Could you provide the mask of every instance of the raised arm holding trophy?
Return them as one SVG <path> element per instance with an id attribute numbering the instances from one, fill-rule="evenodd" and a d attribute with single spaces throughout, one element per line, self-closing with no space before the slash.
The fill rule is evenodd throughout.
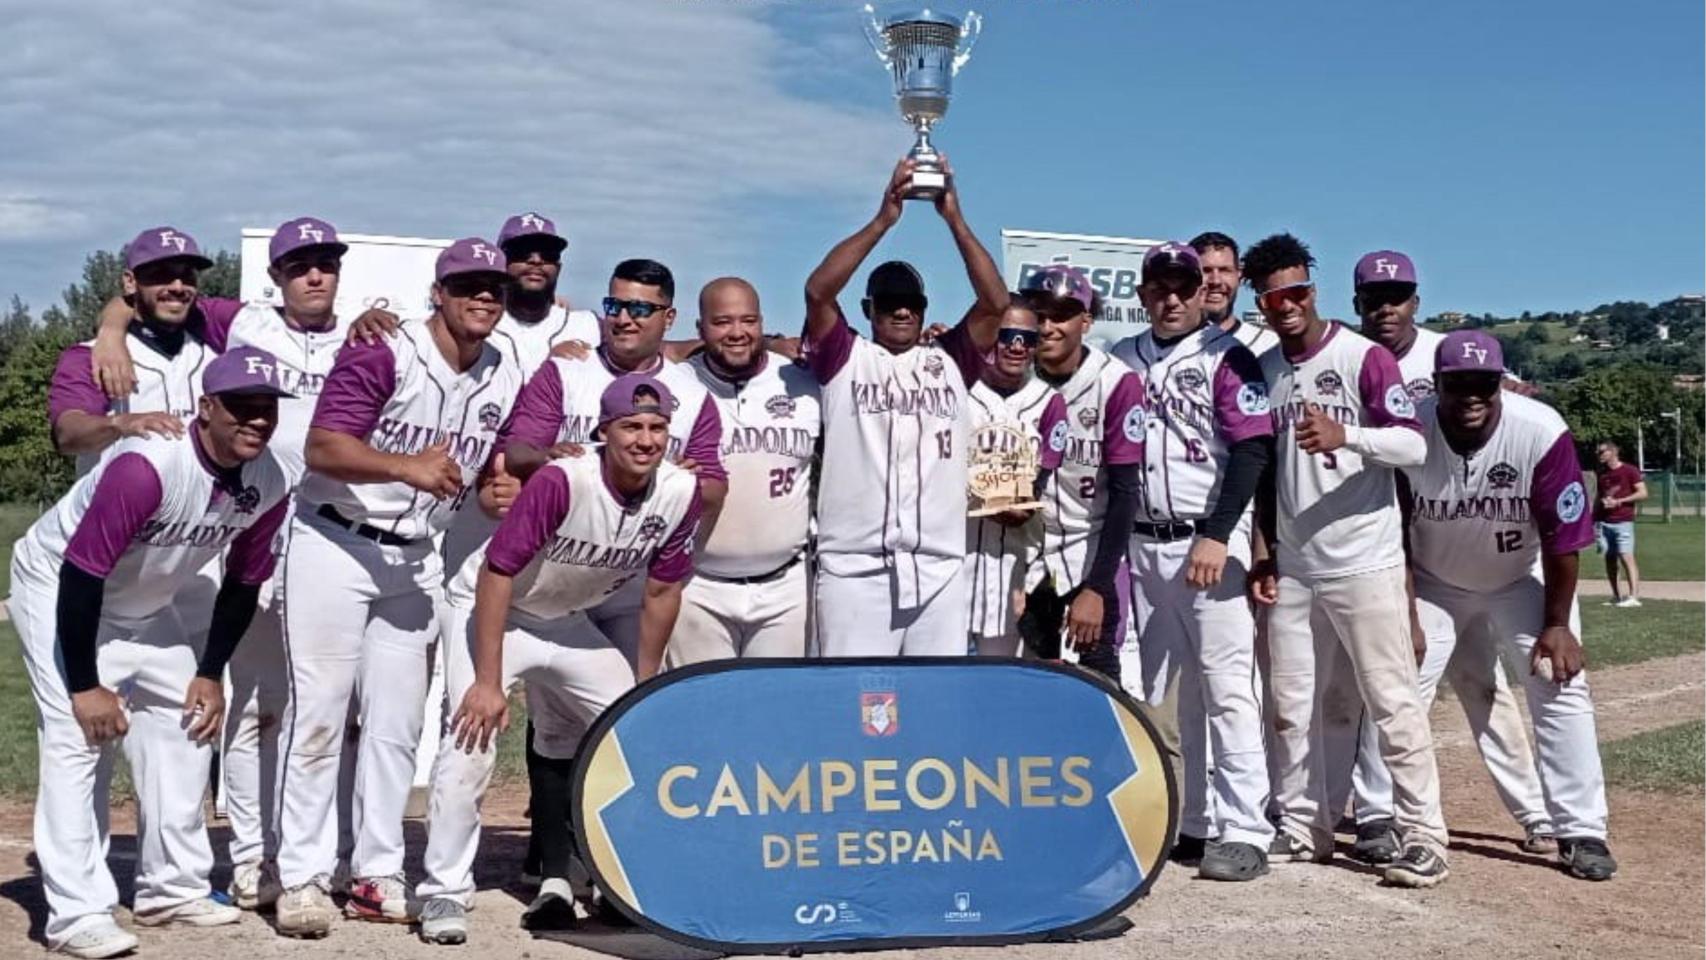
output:
<path id="1" fill-rule="evenodd" d="M 933 199 L 945 189 L 947 176 L 929 136 L 933 125 L 945 115 L 952 95 L 952 79 L 968 60 L 981 28 L 981 16 L 969 12 L 963 19 L 927 9 L 880 19 L 872 5 L 864 6 L 866 35 L 880 62 L 892 72 L 896 96 L 902 117 L 914 126 L 917 137 L 909 156 L 916 164 L 907 199 Z"/>

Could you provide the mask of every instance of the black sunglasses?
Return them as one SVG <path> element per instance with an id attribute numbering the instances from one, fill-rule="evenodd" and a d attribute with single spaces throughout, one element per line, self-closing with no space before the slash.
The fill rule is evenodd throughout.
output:
<path id="1" fill-rule="evenodd" d="M 927 308 L 927 298 L 920 296 L 880 296 L 872 298 L 871 302 L 873 314 L 891 314 L 900 310 L 905 309 L 914 314 L 922 314 Z"/>
<path id="2" fill-rule="evenodd" d="M 1368 283 L 1357 289 L 1356 294 L 1363 312 L 1370 312 L 1384 306 L 1400 306 L 1408 302 L 1415 293 L 1414 285 L 1395 283 Z"/>
<path id="3" fill-rule="evenodd" d="M 997 337 L 998 346 L 1004 348 L 1017 343 L 1028 350 L 1035 348 L 1039 340 L 1039 331 L 1027 328 L 1003 327 L 998 330 Z"/>
<path id="4" fill-rule="evenodd" d="M 442 282 L 443 289 L 449 295 L 456 298 L 467 298 L 487 293 L 501 300 L 504 290 L 504 278 L 500 274 L 474 274 L 452 275 Z"/>
<path id="5" fill-rule="evenodd" d="M 612 297 L 605 297 L 602 301 L 603 315 L 613 319 L 625 310 L 633 319 L 640 320 L 650 317 L 653 313 L 668 309 L 667 305 L 657 304 L 642 300 L 631 300 Z"/>

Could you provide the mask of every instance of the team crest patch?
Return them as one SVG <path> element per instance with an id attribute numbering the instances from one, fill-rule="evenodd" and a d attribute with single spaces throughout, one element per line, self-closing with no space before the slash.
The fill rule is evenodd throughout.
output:
<path id="1" fill-rule="evenodd" d="M 924 370 L 933 377 L 940 378 L 943 374 L 945 369 L 945 365 L 942 357 L 937 353 L 933 352 L 924 358 L 923 364 Z"/>
<path id="2" fill-rule="evenodd" d="M 1434 395 L 1434 388 L 1432 380 L 1427 378 L 1418 378 L 1405 383 L 1405 388 L 1413 401 L 1421 401 Z"/>
<path id="3" fill-rule="evenodd" d="M 659 515 L 654 514 L 646 517 L 640 525 L 638 532 L 640 539 L 647 541 L 658 539 L 663 535 L 666 525 L 664 518 Z"/>
<path id="4" fill-rule="evenodd" d="M 1387 410 L 1395 416 L 1408 419 L 1415 417 L 1415 406 L 1404 384 L 1395 383 L 1388 387 L 1384 400 Z"/>
<path id="5" fill-rule="evenodd" d="M 769 399 L 765 405 L 765 410 L 774 418 L 791 418 L 796 410 L 796 402 L 790 397 L 784 394 L 779 394 Z"/>
<path id="6" fill-rule="evenodd" d="M 1240 412 L 1247 416 L 1256 416 L 1270 413 L 1270 402 L 1266 385 L 1262 383 L 1246 382 L 1240 386 L 1236 399 L 1237 406 Z"/>
<path id="7" fill-rule="evenodd" d="M 893 736 L 898 730 L 898 695 L 892 691 L 869 691 L 860 693 L 861 724 L 863 733 L 868 736 Z"/>
<path id="8" fill-rule="evenodd" d="M 1066 444 L 1069 428 L 1065 421 L 1057 422 L 1051 430 L 1048 440 L 1049 449 L 1056 452 L 1064 451 Z"/>
<path id="9" fill-rule="evenodd" d="M 236 512 L 244 514 L 249 514 L 254 512 L 258 506 L 261 498 L 259 489 L 251 484 L 237 491 L 233 498 Z"/>
<path id="10" fill-rule="evenodd" d="M 1578 480 L 1571 483 L 1562 490 L 1555 501 L 1556 512 L 1560 520 L 1565 523 L 1575 522 L 1583 515 L 1586 505 L 1586 497 L 1584 485 Z"/>
<path id="11" fill-rule="evenodd" d="M 1500 462 L 1492 467 L 1487 474 L 1489 484 L 1495 489 L 1508 489 L 1515 486 L 1521 476 L 1514 466 L 1506 462 Z"/>
<path id="12" fill-rule="evenodd" d="M 1099 413 L 1095 408 L 1089 407 L 1082 407 L 1078 412 L 1077 416 L 1081 427 L 1087 430 L 1094 430 L 1099 420 Z"/>
<path id="13" fill-rule="evenodd" d="M 1201 389 L 1206 383 L 1206 378 L 1200 369 L 1192 367 L 1185 367 L 1174 373 L 1173 380 L 1178 389 L 1182 391 L 1193 391 Z"/>
<path id="14" fill-rule="evenodd" d="M 1126 439 L 1132 442 L 1140 442 L 1144 439 L 1144 435 L 1147 417 L 1145 409 L 1141 406 L 1133 406 L 1127 413 L 1123 422 L 1123 432 Z"/>
<path id="15" fill-rule="evenodd" d="M 1315 378 L 1314 384 L 1318 392 L 1325 396 L 1331 397 L 1339 395 L 1343 387 L 1343 382 L 1337 372 L 1332 370 L 1325 370 Z"/>
<path id="16" fill-rule="evenodd" d="M 501 425 L 502 409 L 497 403 L 487 403 L 480 408 L 478 418 L 482 429 L 496 432 Z"/>

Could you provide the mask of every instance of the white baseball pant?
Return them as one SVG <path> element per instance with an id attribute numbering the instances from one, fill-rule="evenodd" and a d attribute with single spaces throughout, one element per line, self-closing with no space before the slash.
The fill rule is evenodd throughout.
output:
<path id="1" fill-rule="evenodd" d="M 214 858 L 203 814 L 212 750 L 193 742 L 184 731 L 182 706 L 188 685 L 194 676 L 207 626 L 191 632 L 173 607 L 141 626 L 124 626 L 104 621 L 99 626 L 97 660 L 100 682 L 123 700 L 130 728 L 122 743 L 137 799 L 137 860 L 134 907 L 138 913 L 159 910 L 207 897 Z M 118 903 L 118 890 L 106 861 L 109 849 L 109 794 L 116 744 L 92 747 L 75 719 L 59 656 L 56 628 L 57 583 L 39 581 L 14 564 L 8 610 L 17 630 L 38 713 L 39 780 L 34 819 L 34 843 L 48 908 L 44 939 L 55 950 L 90 925 L 110 916 Z"/>
<path id="2" fill-rule="evenodd" d="M 359 684 L 359 739 L 351 817 L 355 840 L 350 866 L 353 877 L 385 876 L 402 873 L 404 845 L 402 822 L 415 769 L 437 628 L 435 604 L 442 593 L 441 557 L 428 539 L 397 546 L 377 544 L 314 515 L 296 517 L 283 561 L 284 645 L 289 667 L 289 705 L 285 713 L 279 779 L 279 873 L 287 889 L 333 873 L 337 858 L 338 819 L 333 811 L 350 704 Z"/>
<path id="3" fill-rule="evenodd" d="M 530 692 L 535 751 L 550 759 L 573 759 L 583 731 L 636 681 L 634 651 L 623 652 L 582 613 L 546 622 L 513 612 L 503 640 L 503 687 L 507 693 L 520 680 Z M 468 906 L 474 892 L 473 868 L 481 829 L 480 805 L 496 762 L 496 748 L 466 752 L 456 748 L 454 736 L 448 733 L 441 741 L 432 780 L 428 842 L 424 858 L 426 877 L 416 890 L 418 898 L 443 897 Z M 472 607 L 447 602 L 440 605 L 447 688 L 452 714 L 474 681 Z"/>
<path id="4" fill-rule="evenodd" d="M 1165 541 L 1139 535 L 1130 540 L 1132 597 L 1144 701 L 1159 705 L 1171 683 L 1178 682 L 1179 735 L 1183 770 L 1183 810 L 1195 816 L 1180 821 L 1181 833 L 1251 844 L 1266 850 L 1275 833 L 1263 810 L 1269 791 L 1254 647 L 1254 622 L 1244 591 L 1247 574 L 1247 550 L 1231 550 L 1220 585 L 1202 591 L 1184 580 L 1193 538 Z"/>
<path id="5" fill-rule="evenodd" d="M 684 588 L 679 617 L 665 652 L 664 667 L 670 669 L 710 660 L 755 657 L 805 657 L 810 606 L 806 564 L 798 559 L 775 579 L 756 583 L 719 580 L 697 573 Z"/>
<path id="6" fill-rule="evenodd" d="M 1544 584 L 1539 576 L 1529 576 L 1502 588 L 1484 593 L 1466 591 L 1437 582 L 1418 572 L 1414 581 L 1418 597 L 1437 605 L 1450 620 L 1460 646 L 1477 654 L 1469 663 L 1481 670 L 1499 670 L 1498 658 L 1502 653 L 1511 669 L 1522 675 L 1533 726 L 1538 771 L 1546 809 L 1559 838 L 1606 839 L 1607 805 L 1593 703 L 1585 670 L 1562 686 L 1531 672 L 1528 659 L 1544 625 Z M 1579 609 L 1573 602 L 1569 627 L 1580 639 Z"/>
<path id="7" fill-rule="evenodd" d="M 899 609 L 892 573 L 886 570 L 860 575 L 835 575 L 819 567 L 816 582 L 816 609 L 819 649 L 824 657 L 875 656 L 967 656 L 968 610 L 961 559 L 947 558 L 939 562 L 954 564 L 955 571 L 937 592 L 916 608 Z M 921 565 L 932 561 L 920 559 Z"/>
<path id="8" fill-rule="evenodd" d="M 1498 660 L 1499 644 L 1486 637 L 1458 639 L 1449 616 L 1435 604 L 1419 597 L 1416 604 L 1428 647 L 1418 675 L 1424 707 L 1432 708 L 1442 678 L 1449 681 L 1461 706 L 1496 791 L 1509 813 L 1525 831 L 1553 832 L 1520 709 Z M 1327 745 L 1330 810 L 1343 811 L 1347 790 L 1354 796 L 1355 819 L 1359 823 L 1392 818 L 1392 781 L 1379 757 L 1375 728 L 1364 711 L 1358 734 L 1354 760 L 1336 751 L 1333 741 Z"/>
<path id="9" fill-rule="evenodd" d="M 1337 651 L 1344 650 L 1358 690 L 1378 729 L 1380 752 L 1393 777 L 1396 827 L 1405 844 L 1422 844 L 1444 858 L 1448 839 L 1439 800 L 1438 776 L 1426 711 L 1422 705 L 1410 635 L 1409 604 L 1402 565 L 1363 574 L 1328 579 L 1308 579 L 1281 571 L 1278 599 L 1269 616 L 1270 682 L 1274 699 L 1281 777 L 1275 788 L 1282 814 L 1282 828 L 1320 849 L 1331 849 L 1336 818 L 1328 803 L 1323 732 L 1336 673 L 1343 672 Z"/>

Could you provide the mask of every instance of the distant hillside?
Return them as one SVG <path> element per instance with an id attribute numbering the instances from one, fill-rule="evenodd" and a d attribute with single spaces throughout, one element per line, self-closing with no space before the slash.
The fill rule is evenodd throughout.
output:
<path id="1" fill-rule="evenodd" d="M 1491 331 L 1504 344 L 1507 366 L 1526 379 L 1541 382 L 1569 382 L 1597 369 L 1621 363 L 1639 363 L 1677 375 L 1702 375 L 1706 350 L 1706 297 L 1684 296 L 1655 305 L 1638 302 L 1621 302 L 1601 305 L 1590 310 L 1565 313 L 1550 312 L 1507 317 L 1484 314 L 1441 313 L 1423 322 L 1434 329 L 1479 328 Z"/>

